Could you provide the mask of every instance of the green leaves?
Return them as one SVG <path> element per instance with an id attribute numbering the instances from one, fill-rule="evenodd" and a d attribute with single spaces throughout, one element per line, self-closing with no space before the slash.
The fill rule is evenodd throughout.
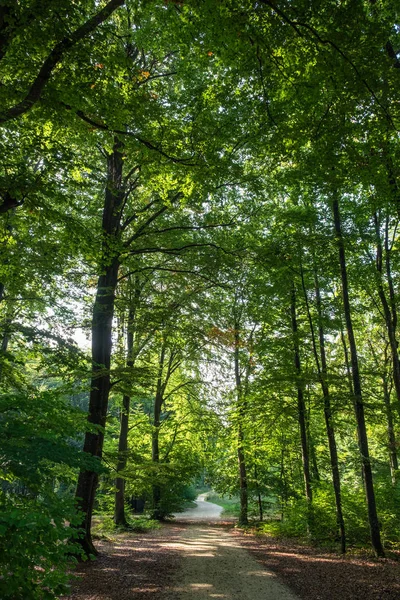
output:
<path id="1" fill-rule="evenodd" d="M 2 541 L 0 545 L 0 592 L 2 598 L 39 600 L 55 597 L 66 592 L 68 579 L 67 571 L 72 565 L 71 555 L 80 552 L 74 541 L 78 538 L 80 518 L 76 511 L 73 493 L 77 470 L 85 468 L 99 469 L 100 465 L 80 450 L 77 436 L 85 430 L 84 412 L 73 408 L 60 390 L 0 395 L 0 442 L 1 446 L 0 463 L 0 527 Z"/>

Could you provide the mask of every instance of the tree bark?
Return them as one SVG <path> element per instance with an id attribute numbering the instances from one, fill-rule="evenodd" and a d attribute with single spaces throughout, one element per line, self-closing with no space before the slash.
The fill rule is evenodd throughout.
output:
<path id="1" fill-rule="evenodd" d="M 388 445 L 391 477 L 393 485 L 396 485 L 397 474 L 399 467 L 397 453 L 397 448 L 394 427 L 394 423 L 390 397 L 390 393 L 387 374 L 385 372 L 382 378 L 383 392 L 387 422 Z"/>
<path id="2" fill-rule="evenodd" d="M 84 451 L 101 461 L 110 386 L 110 371 L 112 344 L 112 322 L 114 314 L 115 289 L 117 285 L 119 265 L 120 220 L 124 194 L 122 177 L 123 165 L 122 144 L 115 139 L 113 151 L 107 159 L 107 183 L 102 222 L 103 234 L 101 274 L 98 279 L 97 288 L 92 317 L 92 372 L 88 420 L 92 430 L 85 434 Z M 85 533 L 80 541 L 83 551 L 88 555 L 97 554 L 91 539 L 91 521 L 98 479 L 98 472 L 94 470 L 80 471 L 76 493 L 77 504 L 83 515 L 81 526 Z"/>
<path id="3" fill-rule="evenodd" d="M 123 399 L 123 404 L 120 416 L 120 429 L 118 449 L 118 456 L 117 473 L 124 471 L 127 465 L 128 437 L 130 404 L 131 399 L 129 394 L 124 394 Z M 115 500 L 114 521 L 116 525 L 126 527 L 127 523 L 125 512 L 125 478 L 117 476 L 115 482 Z M 134 367 L 133 347 L 134 334 L 133 332 L 136 308 L 136 302 L 138 298 L 136 293 L 134 303 L 132 303 L 129 309 L 127 331 L 127 359 L 126 363 L 128 372 Z"/>
<path id="4" fill-rule="evenodd" d="M 301 376 L 301 365 L 298 335 L 298 328 L 296 310 L 296 290 L 293 282 L 291 293 L 291 319 L 293 339 L 294 362 L 296 377 L 297 397 L 298 417 L 300 432 L 303 470 L 304 486 L 308 509 L 308 524 L 310 527 L 311 516 L 312 494 L 310 471 L 310 465 L 309 450 L 307 436 L 306 409 L 304 394 L 303 384 Z"/>
<path id="5" fill-rule="evenodd" d="M 5 324 L 3 336 L 1 341 L 0 350 L 0 357 L 4 356 L 6 354 L 8 347 L 10 337 L 9 334 L 8 327 L 11 323 L 6 320 L 6 324 Z M 3 363 L 4 362 L 0 361 L 0 382 L 1 382 L 3 374 Z"/>
<path id="6" fill-rule="evenodd" d="M 259 511 L 259 519 L 261 523 L 263 520 L 263 509 L 261 492 L 259 483 L 258 478 L 257 462 L 255 462 L 254 469 L 254 475 L 257 493 L 257 499 Z M 255 461 L 257 460 L 255 456 Z"/>
<path id="7" fill-rule="evenodd" d="M 334 198 L 332 206 L 333 212 L 335 233 L 338 250 L 341 278 L 342 286 L 343 306 L 349 343 L 352 376 L 354 396 L 354 406 L 357 425 L 358 443 L 362 464 L 370 530 L 372 544 L 378 557 L 384 557 L 384 551 L 381 540 L 380 532 L 373 481 L 373 477 L 369 452 L 363 402 L 361 381 L 359 369 L 357 349 L 352 320 L 347 271 L 344 242 L 342 232 L 340 211 L 338 199 Z"/>
<path id="8" fill-rule="evenodd" d="M 375 213 L 374 218 L 377 241 L 376 261 L 375 261 L 378 278 L 377 284 L 378 292 L 383 311 L 391 352 L 393 368 L 393 380 L 397 399 L 396 406 L 397 410 L 400 416 L 400 363 L 398 351 L 398 343 L 396 338 L 397 316 L 397 309 L 395 299 L 395 295 L 391 271 L 388 224 L 388 219 L 386 219 L 385 228 L 385 265 L 386 277 L 389 290 L 389 300 L 385 291 L 383 280 L 383 250 L 380 233 L 380 225 L 377 213 Z"/>
<path id="9" fill-rule="evenodd" d="M 163 381 L 163 376 L 165 360 L 166 350 L 165 342 L 163 342 L 159 358 L 158 373 L 156 388 L 156 392 L 154 404 L 152 442 L 152 462 L 157 464 L 160 460 L 159 439 L 159 431 L 161 423 L 161 411 L 164 399 L 165 384 Z M 164 519 L 164 515 L 160 505 L 161 501 L 161 487 L 156 482 L 152 487 L 153 495 L 153 518 L 160 520 Z"/>
<path id="10" fill-rule="evenodd" d="M 244 525 L 248 525 L 248 494 L 247 471 L 246 461 L 244 449 L 245 437 L 243 423 L 245 416 L 246 410 L 242 387 L 239 356 L 240 338 L 240 324 L 236 319 L 234 326 L 234 360 L 235 378 L 238 409 L 237 451 L 239 472 L 240 504 L 239 524 Z"/>
<path id="11" fill-rule="evenodd" d="M 318 352 L 313 322 L 309 306 L 307 293 L 304 281 L 303 269 L 301 271 L 303 288 L 306 304 L 312 339 L 313 351 L 324 401 L 324 416 L 327 435 L 334 492 L 335 498 L 337 527 L 340 535 L 341 553 L 346 553 L 346 538 L 341 496 L 341 486 L 338 461 L 337 448 L 333 422 L 329 388 L 327 380 L 327 362 L 326 355 L 322 305 L 318 275 L 316 268 L 314 263 L 314 277 L 315 299 L 317 312 L 318 324 L 319 354 Z"/>

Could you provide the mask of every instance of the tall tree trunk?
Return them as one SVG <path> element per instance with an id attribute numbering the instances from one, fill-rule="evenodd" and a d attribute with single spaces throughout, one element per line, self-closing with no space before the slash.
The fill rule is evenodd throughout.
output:
<path id="1" fill-rule="evenodd" d="M 302 456 L 303 472 L 305 494 L 308 506 L 308 524 L 310 527 L 311 521 L 312 493 L 310 471 L 310 466 L 309 449 L 307 435 L 306 409 L 301 369 L 301 364 L 299 347 L 298 330 L 296 310 L 296 289 L 293 281 L 291 293 L 291 319 L 293 339 L 294 362 L 296 377 L 298 416 L 300 435 Z"/>
<path id="2" fill-rule="evenodd" d="M 345 525 L 343 515 L 341 495 L 341 486 L 338 461 L 337 448 L 333 422 L 329 388 L 327 380 L 327 364 L 325 344 L 325 337 L 323 323 L 323 315 L 320 288 L 317 270 L 314 263 L 314 277 L 315 299 L 318 321 L 319 354 L 318 352 L 315 333 L 304 280 L 303 270 L 301 270 L 303 290 L 305 298 L 312 339 L 313 351 L 324 401 L 324 416 L 327 435 L 334 492 L 335 498 L 337 527 L 340 535 L 341 551 L 344 555 L 346 551 L 346 542 Z"/>
<path id="3" fill-rule="evenodd" d="M 261 491 L 258 479 L 257 459 L 255 456 L 254 475 L 257 493 L 257 499 L 259 511 L 259 520 L 263 522 L 263 509 Z"/>
<path id="4" fill-rule="evenodd" d="M 4 320 L 2 324 L 2 336 L 0 346 L 0 382 L 3 377 L 3 360 L 7 352 L 10 340 L 11 329 L 12 323 L 14 317 L 11 303 L 6 301 L 6 312 Z"/>
<path id="5" fill-rule="evenodd" d="M 280 472 L 281 501 L 281 519 L 283 522 L 287 501 L 288 496 L 287 491 L 286 470 L 285 465 L 285 459 L 286 439 L 284 433 L 282 436 L 281 449 Z"/>
<path id="6" fill-rule="evenodd" d="M 382 379 L 383 392 L 387 422 L 388 445 L 391 477 L 393 485 L 396 485 L 397 472 L 399 468 L 397 453 L 397 448 L 394 427 L 393 415 L 390 398 L 390 392 L 387 374 L 384 372 Z"/>
<path id="7" fill-rule="evenodd" d="M 88 420 L 89 424 L 98 426 L 85 434 L 84 451 L 101 461 L 110 386 L 110 369 L 112 345 L 112 322 L 114 314 L 115 293 L 118 277 L 119 261 L 120 224 L 124 193 L 122 177 L 123 165 L 122 144 L 115 139 L 113 151 L 107 158 L 107 183 L 102 222 L 103 234 L 101 274 L 98 279 L 92 319 L 92 372 Z M 97 553 L 91 540 L 91 521 L 98 479 L 98 473 L 94 470 L 80 471 L 76 493 L 77 504 L 83 515 L 81 526 L 85 532 L 80 541 L 83 551 L 88 555 Z"/>
<path id="8" fill-rule="evenodd" d="M 357 425 L 358 441 L 363 470 L 365 491 L 367 503 L 371 540 L 377 556 L 384 557 L 384 551 L 381 540 L 374 488 L 371 464 L 369 452 L 362 394 L 361 380 L 359 370 L 357 349 L 353 327 L 350 304 L 345 250 L 342 232 L 338 198 L 333 199 L 333 211 L 335 232 L 338 249 L 342 287 L 343 305 L 350 350 L 351 365 L 354 394 L 354 406 Z"/>
<path id="9" fill-rule="evenodd" d="M 13 317 L 10 303 L 7 303 L 7 300 L 5 296 L 5 283 L 0 281 L 0 303 L 4 300 L 6 301 L 5 316 L 4 321 L 2 325 L 3 332 L 3 336 L 1 341 L 0 352 L 0 357 L 5 355 L 7 351 L 10 339 L 10 326 L 11 326 Z M 8 235 L 11 237 L 12 231 L 13 229 L 9 222 L 5 228 Z M 5 265 L 9 264 L 9 259 L 7 256 L 3 258 L 0 254 L 0 261 Z M 3 374 L 3 362 L 4 361 L 0 360 L 0 382 Z"/>
<path id="10" fill-rule="evenodd" d="M 123 403 L 120 415 L 120 430 L 118 448 L 118 454 L 117 473 L 123 472 L 127 465 L 128 438 L 130 403 L 131 399 L 129 394 L 125 393 L 123 397 Z M 115 524 L 125 527 L 127 523 L 125 512 L 125 478 L 117 476 L 115 480 L 115 501 L 114 520 Z M 136 306 L 131 303 L 128 316 L 127 333 L 127 359 L 126 363 L 128 374 L 134 365 L 133 348 L 133 343 L 134 335 L 133 331 L 135 316 Z"/>
<path id="11" fill-rule="evenodd" d="M 2 358 L 6 353 L 8 348 L 9 340 L 9 333 L 7 328 L 7 324 L 6 322 L 5 328 L 1 342 L 0 347 L 0 358 Z M 1 359 L 0 364 L 0 382 L 1 382 L 3 374 L 3 363 Z"/>
<path id="12" fill-rule="evenodd" d="M 247 471 L 244 447 L 245 442 L 244 425 L 244 421 L 246 413 L 245 399 L 243 394 L 240 369 L 239 351 L 240 345 L 240 325 L 239 321 L 235 320 L 234 329 L 235 332 L 234 337 L 234 359 L 235 379 L 238 410 L 237 452 L 239 472 L 240 504 L 239 524 L 244 525 L 248 525 L 248 494 Z"/>
<path id="13" fill-rule="evenodd" d="M 165 342 L 163 342 L 160 354 L 157 379 L 155 400 L 154 403 L 153 422 L 152 443 L 152 462 L 157 464 L 160 460 L 159 441 L 159 431 L 161 423 L 161 411 L 164 398 L 165 385 L 163 381 L 163 376 L 165 360 L 166 348 Z M 152 488 L 153 496 L 153 518 L 160 520 L 164 518 L 164 515 L 160 505 L 161 499 L 161 488 L 159 484 L 154 483 Z"/>
<path id="14" fill-rule="evenodd" d="M 377 287 L 379 296 L 383 310 L 384 316 L 391 352 L 393 368 L 393 380 L 397 399 L 396 406 L 397 410 L 400 416 L 400 363 L 398 351 L 398 345 L 396 337 L 397 317 L 397 309 L 395 299 L 395 295 L 391 271 L 389 239 L 389 224 L 387 218 L 385 224 L 385 237 L 384 241 L 385 253 L 385 267 L 387 283 L 389 290 L 389 298 L 388 300 L 383 281 L 383 250 L 380 232 L 380 224 L 378 214 L 374 213 L 374 219 L 377 241 L 376 260 L 375 262 L 378 275 Z"/>
<path id="15" fill-rule="evenodd" d="M 389 233 L 389 221 L 388 216 L 385 221 L 385 267 L 387 284 L 389 289 L 389 300 L 387 297 L 384 287 L 382 278 L 383 274 L 383 254 L 378 215 L 375 213 L 374 218 L 377 237 L 376 262 L 376 268 L 379 274 L 378 285 L 378 293 L 382 305 L 392 358 L 393 368 L 393 381 L 397 400 L 396 405 L 397 411 L 400 416 L 400 364 L 397 339 L 396 337 L 397 319 L 397 313 L 396 300 L 393 282 L 390 260 Z"/>
<path id="16" fill-rule="evenodd" d="M 343 326 L 343 324 L 341 321 L 341 340 L 343 349 L 346 372 L 346 376 L 350 395 L 352 398 L 354 395 L 353 385 L 352 378 L 350 363 L 349 354 L 347 343 Z"/>
<path id="17" fill-rule="evenodd" d="M 311 481 L 318 482 L 321 480 L 319 470 L 316 451 L 314 442 L 311 435 L 310 426 L 311 419 L 310 418 L 310 387 L 308 384 L 307 389 L 306 400 L 307 398 L 306 407 L 306 433 L 309 451 L 310 465 L 310 477 Z"/>

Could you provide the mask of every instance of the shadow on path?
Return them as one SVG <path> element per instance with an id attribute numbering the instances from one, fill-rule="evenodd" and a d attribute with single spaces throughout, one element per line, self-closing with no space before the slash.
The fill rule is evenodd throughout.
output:
<path id="1" fill-rule="evenodd" d="M 296 600 L 296 596 L 285 586 L 279 582 L 277 578 L 270 570 L 266 570 L 241 546 L 238 538 L 234 536 L 227 528 L 198 525 L 189 525 L 182 533 L 181 538 L 174 543 L 168 542 L 168 547 L 181 553 L 179 567 L 167 598 L 171 600 L 204 600 L 212 598 L 220 598 L 226 600 Z"/>
<path id="2" fill-rule="evenodd" d="M 400 562 L 388 559 L 380 560 L 372 558 L 342 557 L 336 554 L 332 554 L 310 547 L 303 547 L 289 541 L 264 538 L 259 538 L 237 534 L 241 538 L 241 542 L 264 567 L 273 571 L 305 600 L 400 600 Z"/>

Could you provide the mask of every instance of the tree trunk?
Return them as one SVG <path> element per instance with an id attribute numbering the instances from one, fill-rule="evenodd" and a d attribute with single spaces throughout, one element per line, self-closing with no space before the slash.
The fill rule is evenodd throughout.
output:
<path id="1" fill-rule="evenodd" d="M 280 470 L 280 476 L 281 498 L 281 520 L 283 521 L 285 513 L 287 502 L 287 496 L 288 498 L 287 489 L 286 473 L 285 464 L 285 457 L 286 439 L 284 435 L 282 435 L 281 451 Z"/>
<path id="2" fill-rule="evenodd" d="M 6 322 L 4 331 L 0 347 L 0 358 L 6 354 L 8 348 L 9 340 L 9 334 L 8 327 L 11 323 Z M 0 381 L 2 380 L 3 372 L 3 364 L 1 360 L 0 362 Z"/>
<path id="3" fill-rule="evenodd" d="M 372 544 L 378 557 L 384 557 L 384 551 L 381 540 L 373 482 L 373 478 L 371 464 L 370 460 L 362 394 L 361 380 L 359 370 L 357 348 L 354 334 L 349 296 L 347 270 L 344 244 L 341 226 L 339 203 L 336 197 L 333 201 L 333 211 L 335 232 L 338 249 L 342 286 L 343 306 L 349 343 L 353 386 L 354 394 L 354 406 L 357 425 L 358 441 L 362 464 L 371 538 Z"/>
<path id="4" fill-rule="evenodd" d="M 128 440 L 130 401 L 131 399 L 129 394 L 124 394 L 123 399 L 123 404 L 120 416 L 120 429 L 118 449 L 118 456 L 117 473 L 125 470 L 127 463 Z M 114 521 L 116 525 L 126 527 L 127 523 L 125 512 L 125 477 L 116 477 L 115 484 L 116 491 L 115 494 L 115 500 Z M 128 374 L 134 365 L 133 350 L 133 342 L 134 336 L 133 331 L 136 306 L 131 304 L 129 309 L 127 331 L 127 364 Z"/>
<path id="5" fill-rule="evenodd" d="M 234 360 L 235 376 L 236 390 L 238 406 L 238 421 L 237 444 L 237 450 L 239 473 L 240 503 L 239 523 L 242 525 L 248 525 L 248 495 L 247 472 L 246 461 L 244 449 L 245 438 L 243 426 L 246 410 L 242 387 L 239 358 L 240 336 L 239 330 L 240 324 L 237 320 L 234 326 L 235 332 Z"/>
<path id="6" fill-rule="evenodd" d="M 92 319 L 92 372 L 88 420 L 89 424 L 96 427 L 85 434 L 84 451 L 101 461 L 110 386 L 110 370 L 112 343 L 112 323 L 114 312 L 115 289 L 117 285 L 119 265 L 119 244 L 121 211 L 124 197 L 122 177 L 123 165 L 122 144 L 115 139 L 113 151 L 107 159 L 107 182 L 102 223 L 103 233 L 101 274 L 98 279 Z M 85 532 L 80 541 L 83 551 L 88 555 L 97 554 L 91 539 L 91 521 L 98 479 L 98 472 L 94 470 L 80 471 L 76 493 L 77 504 L 83 515 L 81 526 Z"/>
<path id="7" fill-rule="evenodd" d="M 383 282 L 383 251 L 380 233 L 380 225 L 377 213 L 374 213 L 374 220 L 377 239 L 376 263 L 376 267 L 378 274 L 378 279 L 377 283 L 378 293 L 382 306 L 391 352 L 393 368 L 393 379 L 397 400 L 396 404 L 397 410 L 400 416 L 400 363 L 398 351 L 398 345 L 396 337 L 397 317 L 397 310 L 395 300 L 395 294 L 391 272 L 388 224 L 388 219 L 386 219 L 385 228 L 385 267 L 387 282 L 389 290 L 389 299 L 388 301 Z"/>
<path id="8" fill-rule="evenodd" d="M 163 342 L 159 360 L 158 373 L 154 406 L 153 419 L 152 446 L 152 463 L 159 463 L 160 459 L 159 442 L 159 430 L 161 422 L 161 411 L 164 398 L 164 394 L 165 386 L 163 382 L 163 375 L 166 350 L 165 342 Z M 160 505 L 161 499 L 161 487 L 155 482 L 152 487 L 153 499 L 153 518 L 160 520 L 164 519 L 164 515 Z"/>
<path id="9" fill-rule="evenodd" d="M 327 381 L 327 365 L 325 345 L 325 338 L 323 324 L 322 304 L 321 299 L 318 273 L 314 264 L 314 281 L 316 304 L 318 320 L 319 353 L 318 353 L 312 318 L 309 306 L 307 293 L 302 270 L 302 281 L 311 333 L 314 356 L 324 401 L 324 416 L 328 441 L 333 485 L 335 498 L 337 527 L 340 535 L 341 551 L 344 555 L 346 551 L 346 539 L 341 496 L 341 487 L 339 471 L 336 440 L 333 423 L 330 396 L 329 387 Z"/>
<path id="10" fill-rule="evenodd" d="M 263 509 L 261 492 L 259 484 L 258 477 L 257 462 L 255 462 L 254 469 L 254 473 L 255 481 L 257 492 L 257 497 L 259 512 L 259 519 L 261 523 L 263 520 Z M 255 456 L 255 461 L 257 460 Z"/>
<path id="11" fill-rule="evenodd" d="M 396 485 L 397 472 L 399 467 L 398 463 L 397 450 L 394 428 L 393 416 L 390 398 L 390 393 L 387 375 L 385 372 L 382 379 L 384 400 L 387 420 L 388 447 L 389 451 L 390 467 L 391 477 L 393 485 Z"/>
<path id="12" fill-rule="evenodd" d="M 301 377 L 301 366 L 298 335 L 298 330 L 296 310 L 296 290 L 293 282 L 291 294 L 291 318 L 293 338 L 294 362 L 296 377 L 298 415 L 300 434 L 302 455 L 303 473 L 305 493 L 308 506 L 308 524 L 310 527 L 311 516 L 312 496 L 312 492 L 310 472 L 310 467 L 309 450 L 307 436 L 306 409 L 304 394 L 303 383 Z"/>

